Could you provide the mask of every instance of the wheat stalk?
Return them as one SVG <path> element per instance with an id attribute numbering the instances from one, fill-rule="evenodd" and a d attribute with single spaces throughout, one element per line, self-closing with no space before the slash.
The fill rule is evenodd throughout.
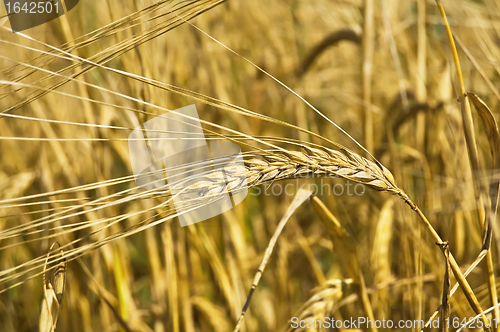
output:
<path id="1" fill-rule="evenodd" d="M 316 175 L 331 175 L 341 177 L 367 186 L 373 189 L 396 195 L 403 199 L 419 216 L 425 224 L 437 243 L 442 244 L 444 242 L 422 212 L 396 184 L 392 173 L 378 162 L 371 161 L 345 148 L 341 148 L 339 151 L 323 148 L 319 149 L 303 146 L 305 152 L 280 150 L 279 152 L 261 153 L 262 159 L 253 158 L 245 162 L 245 173 L 232 173 L 229 181 L 240 181 L 240 186 L 246 179 L 248 187 L 283 179 Z M 477 299 L 452 254 L 450 252 L 449 261 L 451 268 L 469 303 L 477 314 L 483 311 Z M 208 191 L 213 192 L 213 187 Z"/>
<path id="2" fill-rule="evenodd" d="M 403 199 L 419 216 L 426 225 L 437 243 L 443 243 L 443 241 L 422 212 L 396 184 L 392 173 L 378 162 L 371 161 L 343 147 L 338 150 L 334 150 L 323 147 L 317 148 L 302 146 L 304 152 L 283 150 L 273 151 L 261 150 L 245 161 L 244 167 L 227 167 L 217 176 L 210 176 L 183 188 L 183 193 L 196 191 L 198 198 L 183 201 L 183 205 L 191 210 L 210 202 L 206 199 L 215 200 L 221 199 L 221 194 L 228 186 L 233 192 L 262 184 L 280 180 L 302 177 L 323 176 L 335 176 L 347 179 L 367 186 L 372 189 L 396 195 Z M 483 312 L 470 286 L 461 271 L 453 256 L 450 253 L 450 262 L 453 272 L 471 305 L 476 312 Z M 152 227 L 148 224 L 137 228 L 134 232 L 126 232 L 117 237 L 128 236 L 144 228 Z M 95 242 L 93 248 L 97 248 L 112 239 L 106 238 Z M 69 261 L 77 256 L 70 257 L 71 250 L 67 252 Z M 178 183 L 173 186 L 183 186 L 183 183 Z M 166 217 L 170 220 L 175 214 Z"/>

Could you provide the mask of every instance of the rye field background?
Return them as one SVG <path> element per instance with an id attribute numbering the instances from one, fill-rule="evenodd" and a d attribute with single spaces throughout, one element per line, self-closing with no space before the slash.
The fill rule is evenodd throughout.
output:
<path id="1" fill-rule="evenodd" d="M 367 317 L 383 320 L 428 320 L 444 300 L 436 318 L 467 319 L 497 304 L 499 237 L 496 209 L 498 199 L 500 140 L 495 120 L 500 116 L 500 1 L 353 0 L 285 1 L 182 1 L 82 0 L 74 9 L 58 19 L 20 33 L 11 32 L 4 7 L 0 6 L 0 263 L 0 331 L 38 331 L 51 268 L 64 266 L 65 286 L 57 313 L 56 331 L 234 331 L 256 276 L 261 277 L 239 327 L 241 331 L 307 331 L 292 327 L 291 318 L 308 319 Z M 132 129 L 159 115 L 195 103 L 208 140 L 228 140 L 238 143 L 245 156 L 249 195 L 230 212 L 181 228 L 169 194 L 146 191 L 134 183 L 127 140 Z M 490 251 L 451 296 L 454 279 L 469 268 L 483 248 L 485 224 L 493 229 Z M 455 43 L 454 51 L 438 4 L 444 8 Z M 485 315 L 500 322 L 498 307 Z"/>

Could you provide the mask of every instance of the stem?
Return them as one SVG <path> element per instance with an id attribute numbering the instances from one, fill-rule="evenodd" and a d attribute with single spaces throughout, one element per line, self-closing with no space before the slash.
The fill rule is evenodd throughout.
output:
<path id="1" fill-rule="evenodd" d="M 450 266 L 454 275 L 469 303 L 476 314 L 480 314 L 484 311 L 481 307 L 477 299 L 465 277 L 461 271 L 454 257 L 450 251 L 449 253 L 449 260 Z M 407 196 L 403 192 L 402 195 L 403 199 L 414 209 L 421 219 L 425 224 L 437 243 L 439 244 L 443 243 L 443 241 L 418 206 L 411 202 Z M 483 313 L 482 317 L 486 324 L 487 321 L 486 316 Z M 445 253 L 444 246 L 439 246 L 444 255 Z M 486 330 L 491 331 L 491 328 L 485 328 Z"/>

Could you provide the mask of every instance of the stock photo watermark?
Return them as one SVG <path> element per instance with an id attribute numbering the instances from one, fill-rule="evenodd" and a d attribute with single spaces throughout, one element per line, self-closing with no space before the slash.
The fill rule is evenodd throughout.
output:
<path id="1" fill-rule="evenodd" d="M 155 190 L 169 190 L 179 217 L 180 225 L 184 226 L 205 220 L 229 210 L 241 202 L 247 195 L 245 178 L 235 184 L 229 173 L 239 172 L 244 174 L 245 167 L 240 148 L 237 144 L 230 142 L 207 142 L 204 135 L 195 105 L 192 105 L 169 112 L 151 119 L 135 129 L 129 136 L 128 143 L 131 163 L 136 184 L 144 189 Z M 196 206 L 190 205 L 189 202 L 196 202 Z M 213 200 L 214 196 L 218 199 Z"/>
<path id="2" fill-rule="evenodd" d="M 339 329 L 365 329 L 363 328 L 391 329 L 395 328 L 402 329 L 423 329 L 425 325 L 424 320 L 396 320 L 383 318 L 372 320 L 367 317 L 352 317 L 348 319 L 340 320 L 330 317 L 325 317 L 322 319 L 300 319 L 297 317 L 293 317 L 290 322 L 290 326 L 295 329 L 299 328 L 318 329 L 336 328 Z M 428 327 L 437 329 L 444 325 L 448 328 L 463 328 L 480 329 L 489 327 L 498 328 L 497 318 L 491 319 L 488 317 L 485 318 L 477 317 L 465 318 L 461 319 L 457 317 L 452 318 L 448 317 L 443 320 L 439 317 L 437 317 L 428 323 Z"/>
<path id="3" fill-rule="evenodd" d="M 363 184 L 355 183 L 349 180 L 344 183 L 340 183 L 332 184 L 328 179 L 338 177 L 332 176 L 330 177 L 326 176 L 319 179 L 319 184 L 315 183 L 300 183 L 301 178 L 297 178 L 292 181 L 287 183 L 281 182 L 273 183 L 269 185 L 265 185 L 254 187 L 250 190 L 249 195 L 254 196 L 258 196 L 262 195 L 267 196 L 278 196 L 283 195 L 294 196 L 299 189 L 308 189 L 315 195 L 323 196 L 327 195 L 344 196 L 342 195 L 353 196 L 361 196 L 365 194 L 366 188 Z"/>
<path id="4" fill-rule="evenodd" d="M 65 14 L 74 8 L 78 4 L 79 0 L 3 0 L 11 27 L 14 32 L 22 31 L 48 22 Z"/>

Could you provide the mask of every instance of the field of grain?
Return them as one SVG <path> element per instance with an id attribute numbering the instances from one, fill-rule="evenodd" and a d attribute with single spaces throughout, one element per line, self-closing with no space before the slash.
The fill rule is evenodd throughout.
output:
<path id="1" fill-rule="evenodd" d="M 345 327 L 302 328 L 293 322 L 345 320 L 362 317 L 378 321 L 427 321 L 438 310 L 431 322 L 449 320 L 449 331 L 456 331 L 460 324 L 488 309 L 469 330 L 480 330 L 477 322 L 499 322 L 488 331 L 500 331 L 500 313 L 497 305 L 500 235 L 496 215 L 500 177 L 500 137 L 495 119 L 500 118 L 500 0 L 442 0 L 358 0 L 278 1 L 82 0 L 73 10 L 51 22 L 13 34 L 2 4 L 0 15 L 0 332 L 59 331 L 193 332 L 226 331 L 346 331 Z M 194 103 L 207 140 L 236 142 L 244 154 L 244 168 L 230 175 L 236 180 L 246 179 L 247 197 L 231 211 L 182 228 L 170 192 L 149 190 L 136 186 L 127 141 L 133 129 L 158 116 Z M 420 327 L 363 326 L 352 329 L 366 331 L 420 331 Z M 491 246 L 478 265 L 466 271 L 491 241 Z M 204 193 L 213 193 L 213 178 L 202 183 Z M 191 209 L 204 204 L 203 199 L 186 204 Z M 448 331 L 447 327 L 434 324 L 428 330 Z"/>

